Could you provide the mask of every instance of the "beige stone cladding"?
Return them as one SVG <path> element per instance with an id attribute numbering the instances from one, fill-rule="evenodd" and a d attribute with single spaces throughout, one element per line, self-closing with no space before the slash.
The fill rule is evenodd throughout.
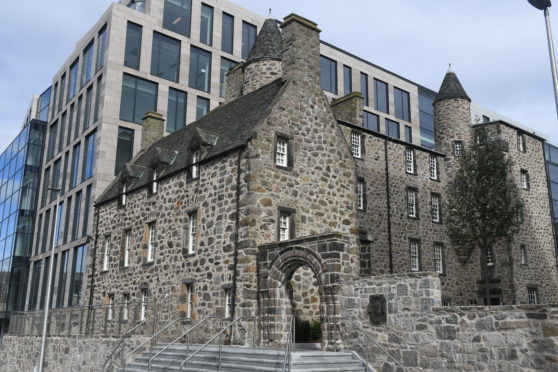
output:
<path id="1" fill-rule="evenodd" d="M 194 301 L 192 318 L 196 319 L 211 315 L 224 316 L 225 289 L 230 287 L 232 281 L 233 247 L 235 226 L 237 153 L 232 153 L 204 164 L 199 178 L 188 182 L 186 171 L 160 181 L 158 193 L 152 195 L 144 188 L 128 194 L 125 207 L 120 207 L 116 200 L 99 207 L 98 228 L 98 241 L 96 254 L 97 272 L 95 276 L 94 303 L 103 303 L 109 294 L 114 295 L 115 302 L 124 302 L 124 294 L 130 295 L 130 300 L 141 302 L 141 289 L 148 288 L 149 300 L 161 304 L 164 311 L 166 303 L 172 304 L 162 313 L 163 319 L 179 314 L 179 306 L 185 301 L 180 295 L 183 284 L 193 284 Z M 197 242 L 194 254 L 188 254 L 184 243 L 188 230 L 189 219 L 194 211 L 197 218 Z M 151 223 L 156 223 L 157 237 L 153 262 L 147 262 L 146 251 L 149 235 L 147 226 Z M 131 242 L 128 268 L 123 266 L 123 259 L 126 231 L 131 231 Z M 109 261 L 103 271 L 103 250 L 108 236 L 111 242 Z"/>

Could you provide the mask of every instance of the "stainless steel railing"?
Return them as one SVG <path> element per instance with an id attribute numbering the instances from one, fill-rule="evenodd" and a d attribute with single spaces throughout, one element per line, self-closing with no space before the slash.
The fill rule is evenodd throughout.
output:
<path id="1" fill-rule="evenodd" d="M 289 328 L 290 328 L 288 333 L 286 346 L 285 349 L 285 353 L 283 367 L 283 372 L 290 372 L 291 370 L 291 359 L 292 361 L 291 352 L 291 345 L 296 342 L 296 338 L 293 334 L 295 331 L 295 316 L 292 316 L 292 317 Z"/>

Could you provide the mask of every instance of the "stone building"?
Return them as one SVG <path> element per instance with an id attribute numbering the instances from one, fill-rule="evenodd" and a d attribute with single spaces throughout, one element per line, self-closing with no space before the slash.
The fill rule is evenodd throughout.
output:
<path id="1" fill-rule="evenodd" d="M 272 18 L 265 22 L 248 59 L 228 74 L 228 101 L 199 120 L 163 138 L 164 118 L 155 112 L 145 115 L 141 150 L 96 201 L 95 241 L 91 250 L 88 290 L 94 303 L 147 302 L 167 303 L 168 312 L 198 318 L 214 315 L 224 317 L 265 315 L 274 326 L 261 336 L 269 341 L 282 340 L 286 316 L 293 312 L 302 317 L 341 315 L 350 310 L 346 288 L 361 288 L 383 274 L 429 271 L 439 274 L 443 305 L 470 305 L 480 303 L 483 291 L 480 265 L 483 260 L 475 250 L 469 257 L 461 257 L 450 243 L 444 229 L 445 188 L 462 148 L 472 142 L 475 127 L 470 124 L 470 100 L 453 71 L 447 73 L 434 103 L 438 146 L 434 151 L 364 128 L 362 116 L 362 96 L 355 92 L 330 103 L 320 86 L 320 31 L 315 23 L 293 14 L 285 18 L 280 29 Z M 523 226 L 513 242 L 492 248 L 490 288 L 494 303 L 551 303 L 558 299 L 556 265 L 543 148 L 540 138 L 520 131 L 504 122 L 482 123 L 508 144 L 525 205 Z"/>

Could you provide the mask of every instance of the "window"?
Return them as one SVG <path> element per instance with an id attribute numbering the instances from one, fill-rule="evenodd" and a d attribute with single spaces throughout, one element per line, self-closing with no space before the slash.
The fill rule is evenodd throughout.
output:
<path id="1" fill-rule="evenodd" d="M 42 310 L 45 308 L 46 295 L 48 279 L 48 274 L 50 271 L 50 258 L 52 257 L 46 257 L 44 260 L 43 274 L 41 290 L 41 295 L 39 303 L 39 309 Z"/>
<path id="2" fill-rule="evenodd" d="M 151 64 L 151 74 L 171 81 L 178 82 L 179 80 L 180 55 L 181 47 L 180 41 L 156 32 L 153 32 L 153 40 Z"/>
<path id="3" fill-rule="evenodd" d="M 120 206 L 122 207 L 126 206 L 127 198 L 127 185 L 125 184 L 123 184 L 121 188 L 120 197 Z"/>
<path id="4" fill-rule="evenodd" d="M 201 151 L 197 150 L 192 152 L 192 160 L 191 175 L 191 179 L 195 179 L 199 177 L 200 173 L 199 163 L 200 159 L 200 152 Z"/>
<path id="5" fill-rule="evenodd" d="M 234 26 L 234 18 L 231 14 L 223 13 L 222 18 L 222 29 L 221 46 L 221 50 L 230 54 L 233 54 Z"/>
<path id="6" fill-rule="evenodd" d="M 127 230 L 125 232 L 124 243 L 123 266 L 128 268 L 129 264 L 130 257 L 131 241 L 131 230 Z"/>
<path id="7" fill-rule="evenodd" d="M 128 294 L 124 294 L 123 297 L 122 319 L 122 320 L 127 321 L 129 317 L 129 311 L 130 299 L 130 295 Z"/>
<path id="8" fill-rule="evenodd" d="M 410 265 L 411 271 L 419 271 L 420 269 L 420 248 L 419 241 L 417 240 L 412 239 L 409 241 L 410 249 L 410 261 L 411 259 Z"/>
<path id="9" fill-rule="evenodd" d="M 257 27 L 247 22 L 243 21 L 242 26 L 242 45 L 241 58 L 246 59 L 248 56 L 256 39 L 257 33 Z"/>
<path id="10" fill-rule="evenodd" d="M 524 222 L 524 213 L 523 208 L 521 205 L 519 209 L 518 208 L 517 221 L 520 225 L 521 224 Z"/>
<path id="11" fill-rule="evenodd" d="M 493 266 L 494 264 L 494 257 L 493 250 L 490 246 L 486 251 L 486 264 L 489 266 Z"/>
<path id="12" fill-rule="evenodd" d="M 360 72 L 360 81 L 361 93 L 363 97 L 363 105 L 365 106 L 369 106 L 369 93 L 368 75 L 364 73 Z"/>
<path id="13" fill-rule="evenodd" d="M 444 273 L 444 264 L 443 247 L 440 243 L 435 243 L 434 246 L 434 256 L 435 272 L 438 273 Z"/>
<path id="14" fill-rule="evenodd" d="M 89 126 L 91 117 L 91 110 L 93 95 L 93 85 L 92 85 L 87 88 L 86 95 L 86 99 L 84 109 L 84 118 L 83 125 L 85 131 Z"/>
<path id="15" fill-rule="evenodd" d="M 379 116 L 375 114 L 371 113 L 367 111 L 364 111 L 363 115 L 364 123 L 364 127 L 368 129 L 373 131 L 378 132 L 380 131 L 379 126 Z"/>
<path id="16" fill-rule="evenodd" d="M 187 93 L 171 88 L 169 88 L 168 108 L 167 123 L 166 128 L 167 132 L 174 132 L 184 127 L 186 122 Z"/>
<path id="17" fill-rule="evenodd" d="M 70 222 L 72 210 L 72 198 L 71 196 L 67 198 L 66 207 L 66 212 L 64 228 L 63 240 L 63 244 L 67 243 L 68 242 L 68 238 Z"/>
<path id="18" fill-rule="evenodd" d="M 55 83 L 54 86 L 54 93 L 52 97 L 53 100 L 52 105 L 53 111 L 52 109 L 51 116 L 51 120 L 55 117 L 57 110 L 56 112 L 57 104 L 56 106 L 56 101 L 58 97 L 58 83 Z"/>
<path id="19" fill-rule="evenodd" d="M 484 123 L 488 123 L 490 122 L 490 118 L 488 116 L 484 115 L 482 115 L 482 122 Z"/>
<path id="20" fill-rule="evenodd" d="M 197 241 L 196 236 L 197 238 L 197 212 L 191 212 L 188 216 L 188 254 L 190 255 L 195 254 Z"/>
<path id="21" fill-rule="evenodd" d="M 278 225 L 279 233 L 279 241 L 285 241 L 291 239 L 292 235 L 291 226 L 291 213 L 281 211 L 279 214 L 279 227 Z"/>
<path id="22" fill-rule="evenodd" d="M 156 194 L 158 191 L 158 171 L 155 169 L 153 169 L 152 173 L 150 189 L 151 194 Z"/>
<path id="23" fill-rule="evenodd" d="M 109 294 L 108 297 L 108 301 L 107 316 L 107 320 L 113 320 L 114 295 L 113 294 Z"/>
<path id="24" fill-rule="evenodd" d="M 74 208 L 74 215 L 72 227 L 72 241 L 77 239 L 78 238 L 79 226 L 81 210 L 81 203 L 82 191 L 78 191 L 76 194 Z"/>
<path id="25" fill-rule="evenodd" d="M 352 154 L 355 158 L 361 158 L 362 154 L 362 135 L 357 133 L 351 133 Z"/>
<path id="26" fill-rule="evenodd" d="M 79 96 L 77 103 L 77 112 L 74 125 L 74 139 L 78 137 L 78 135 L 82 132 L 80 131 L 81 115 L 81 111 L 83 99 L 83 94 Z"/>
<path id="27" fill-rule="evenodd" d="M 89 223 L 92 219 L 90 217 L 90 208 L 91 210 L 93 200 L 92 195 L 92 184 L 89 184 L 86 189 L 85 199 L 84 212 L 84 216 L 82 230 L 82 237 L 87 236 L 87 235 L 89 231 Z"/>
<path id="28" fill-rule="evenodd" d="M 232 291 L 231 289 L 227 289 L 226 291 L 225 289 L 225 312 L 224 317 L 227 318 L 231 318 L 232 316 Z"/>
<path id="29" fill-rule="evenodd" d="M 143 13 L 145 13 L 145 6 L 146 0 L 128 0 L 127 7 Z"/>
<path id="30" fill-rule="evenodd" d="M 435 97 L 430 93 L 425 91 L 419 87 L 418 97 L 419 103 L 419 112 L 420 134 L 420 142 L 421 146 L 431 149 L 434 149 L 435 145 L 434 117 L 434 113 L 433 102 Z"/>
<path id="31" fill-rule="evenodd" d="M 58 128 L 58 123 L 56 122 L 49 127 L 48 141 L 47 156 L 47 161 L 51 159 L 55 155 L 56 149 L 56 143 Z"/>
<path id="32" fill-rule="evenodd" d="M 287 139 L 277 137 L 276 144 L 275 161 L 277 166 L 286 167 L 288 166 L 288 143 L 289 143 Z"/>
<path id="33" fill-rule="evenodd" d="M 358 210 L 364 210 L 365 206 L 365 184 L 364 180 L 360 179 L 357 182 L 357 190 L 356 188 L 357 194 L 357 206 Z"/>
<path id="34" fill-rule="evenodd" d="M 324 56 L 320 56 L 320 68 L 321 84 L 321 88 L 326 91 L 337 94 L 337 62 Z"/>
<path id="35" fill-rule="evenodd" d="M 118 127 L 118 134 L 116 152 L 115 170 L 114 173 L 116 175 L 120 173 L 124 168 L 125 164 L 132 158 L 133 152 L 134 130 L 128 128 L 122 127 Z"/>
<path id="36" fill-rule="evenodd" d="M 148 239 L 147 262 L 152 262 L 154 261 L 156 245 L 157 234 L 156 223 L 154 222 L 149 224 L 148 225 Z"/>
<path id="37" fill-rule="evenodd" d="M 432 193 L 431 196 L 431 211 L 432 221 L 435 222 L 441 222 L 440 203 L 440 196 L 441 195 Z"/>
<path id="38" fill-rule="evenodd" d="M 191 0 L 165 0 L 163 19 L 163 27 L 167 29 L 183 35 L 190 38 L 191 12 Z"/>
<path id="39" fill-rule="evenodd" d="M 122 94 L 120 109 L 120 119 L 126 121 L 133 122 L 137 124 L 143 124 L 143 117 L 148 112 L 153 112 L 157 111 L 157 102 L 158 84 L 126 74 L 123 75 Z"/>
<path id="40" fill-rule="evenodd" d="M 101 93 L 102 75 L 98 77 L 96 84 L 96 90 L 95 101 L 93 118 L 93 122 L 95 122 L 98 120 L 99 116 L 101 100 Z"/>
<path id="41" fill-rule="evenodd" d="M 200 42 L 211 46 L 213 38 L 213 18 L 214 12 L 213 7 L 207 5 L 202 3 L 201 10 L 200 33 Z"/>
<path id="42" fill-rule="evenodd" d="M 148 301 L 148 290 L 147 288 L 143 288 L 142 290 L 141 288 L 141 294 L 140 321 L 142 321 L 146 320 Z"/>
<path id="43" fill-rule="evenodd" d="M 97 53 L 96 68 L 97 70 L 104 66 L 105 62 L 106 52 L 107 30 L 107 25 L 105 24 L 100 30 L 98 34 L 97 43 Z"/>
<path id="44" fill-rule="evenodd" d="M 86 47 L 83 52 L 83 61 L 81 79 L 81 86 L 83 86 L 91 79 L 93 71 L 93 41 L 91 41 Z"/>
<path id="45" fill-rule="evenodd" d="M 60 181 L 61 161 L 61 157 L 54 162 L 52 169 L 52 179 L 50 185 L 51 189 L 58 189 L 60 185 L 59 183 Z M 50 190 L 50 202 L 54 201 L 57 198 L 58 192 L 54 190 Z"/>
<path id="46" fill-rule="evenodd" d="M 405 167 L 406 173 L 415 174 L 415 154 L 413 149 L 408 148 L 406 149 L 405 150 Z"/>
<path id="47" fill-rule="evenodd" d="M 65 86 L 66 75 L 64 73 L 61 78 L 60 85 L 59 95 L 58 104 L 58 111 L 59 113 L 62 109 L 64 105 L 63 96 L 64 96 Z"/>
<path id="48" fill-rule="evenodd" d="M 74 248 L 73 261 L 73 266 L 71 282 L 69 302 L 69 306 L 77 306 L 81 305 L 81 299 L 82 289 L 85 277 L 85 259 L 86 255 L 85 253 L 86 247 L 83 245 Z"/>
<path id="49" fill-rule="evenodd" d="M 28 310 L 33 311 L 31 310 L 36 310 L 37 300 L 39 296 L 39 283 L 42 264 L 42 260 L 38 260 L 33 263 L 33 271 L 29 301 Z"/>
<path id="50" fill-rule="evenodd" d="M 375 109 L 385 113 L 389 113 L 388 89 L 387 83 L 374 79 L 375 89 Z"/>
<path id="51" fill-rule="evenodd" d="M 70 183 L 70 188 L 73 188 L 77 186 L 78 182 L 78 174 L 80 159 L 80 143 L 78 143 L 73 147 L 72 156 L 72 165 Z"/>
<path id="52" fill-rule="evenodd" d="M 66 285 L 68 270 L 69 250 L 65 250 L 67 251 L 62 252 L 62 258 L 60 264 L 59 272 L 58 277 L 58 290 L 56 302 L 56 308 L 60 308 L 64 306 L 64 300 Z"/>
<path id="53" fill-rule="evenodd" d="M 352 91 L 352 71 L 351 67 L 344 65 L 343 68 L 344 89 L 344 94 L 346 95 L 351 93 Z"/>
<path id="54" fill-rule="evenodd" d="M 437 159 L 435 156 L 431 155 L 430 154 L 429 161 L 430 179 L 434 180 L 438 180 L 438 164 Z"/>
<path id="55" fill-rule="evenodd" d="M 129 22 L 128 21 L 127 28 L 125 48 L 124 65 L 134 69 L 139 70 L 140 62 L 141 49 L 142 33 L 142 27 L 139 25 Z"/>
<path id="56" fill-rule="evenodd" d="M 191 46 L 190 57 L 189 82 L 189 87 L 208 92 L 210 92 L 211 63 L 212 56 L 210 52 Z"/>
<path id="57" fill-rule="evenodd" d="M 68 91 L 67 98 L 68 102 L 70 100 L 76 95 L 77 91 L 77 78 L 79 63 L 79 58 L 74 61 L 70 67 L 69 78 Z"/>
<path id="58" fill-rule="evenodd" d="M 412 128 L 408 126 L 405 126 L 405 141 L 409 143 L 411 143 L 413 142 L 412 137 Z"/>
<path id="59" fill-rule="evenodd" d="M 442 306 L 445 307 L 449 307 L 451 304 L 451 300 L 448 298 L 442 298 Z"/>
<path id="60" fill-rule="evenodd" d="M 527 170 L 522 169 L 520 175 L 521 187 L 524 189 L 529 190 L 530 188 L 530 184 L 529 175 Z"/>
<path id="61" fill-rule="evenodd" d="M 84 159 L 82 173 L 82 181 L 92 177 L 94 171 L 95 165 L 95 159 L 96 137 L 96 132 L 93 132 L 86 137 L 85 140 Z"/>
<path id="62" fill-rule="evenodd" d="M 186 304 L 186 316 L 187 320 L 192 318 L 193 306 L 193 284 L 185 284 L 186 296 L 185 300 Z"/>
<path id="63" fill-rule="evenodd" d="M 59 247 L 62 243 L 62 232 L 63 232 L 61 228 L 62 224 L 62 219 L 64 215 L 64 203 L 60 202 L 57 209 L 57 214 L 56 223 L 54 227 L 54 245 Z"/>
<path id="64" fill-rule="evenodd" d="M 453 144 L 453 152 L 455 157 L 459 157 L 462 156 L 463 148 L 463 142 L 461 141 L 455 141 Z"/>
<path id="65" fill-rule="evenodd" d="M 394 92 L 395 116 L 400 119 L 410 122 L 411 121 L 410 112 L 410 98 L 409 93 L 398 88 L 394 87 Z"/>
<path id="66" fill-rule="evenodd" d="M 387 135 L 392 138 L 399 139 L 400 139 L 400 130 L 399 123 L 386 118 Z"/>
<path id="67" fill-rule="evenodd" d="M 108 271 L 109 267 L 109 263 L 110 247 L 111 240 L 110 236 L 106 236 L 108 237 L 105 237 L 105 242 L 103 256 L 103 263 L 102 270 L 104 271 Z"/>
<path id="68" fill-rule="evenodd" d="M 226 97 L 226 75 L 228 71 L 236 65 L 236 62 L 222 57 L 221 59 L 220 72 L 220 97 Z"/>
<path id="69" fill-rule="evenodd" d="M 44 121 L 48 121 L 49 108 L 50 106 L 51 89 L 50 87 L 42 93 L 39 100 L 37 119 Z"/>
<path id="70" fill-rule="evenodd" d="M 210 100 L 203 97 L 198 96 L 197 98 L 196 107 L 196 120 L 200 119 L 201 118 L 206 115 L 209 112 Z"/>
<path id="71" fill-rule="evenodd" d="M 517 135 L 517 147 L 518 151 L 522 152 L 526 152 L 525 139 L 525 135 L 522 133 L 518 132 Z"/>
<path id="72" fill-rule="evenodd" d="M 77 128 L 74 127 L 75 111 L 75 105 L 73 102 L 70 106 L 69 115 L 68 128 L 66 140 L 66 146 L 70 144 L 72 139 L 72 129 L 76 130 L 77 132 Z"/>
<path id="73" fill-rule="evenodd" d="M 528 288 L 528 304 L 538 304 L 538 296 L 537 289 L 533 288 Z"/>
<path id="74" fill-rule="evenodd" d="M 525 245 L 521 245 L 520 247 L 520 251 L 521 257 L 520 257 L 522 266 L 523 265 L 527 265 L 527 249 Z"/>
<path id="75" fill-rule="evenodd" d="M 416 218 L 418 217 L 417 208 L 417 190 L 415 189 L 408 188 L 407 191 L 407 213 L 408 217 L 412 218 Z"/>

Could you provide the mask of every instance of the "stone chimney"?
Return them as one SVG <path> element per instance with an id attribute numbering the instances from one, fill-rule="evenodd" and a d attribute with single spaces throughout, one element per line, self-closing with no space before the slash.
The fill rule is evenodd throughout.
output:
<path id="1" fill-rule="evenodd" d="M 225 88 L 226 94 L 225 103 L 227 103 L 241 97 L 242 95 L 244 80 L 244 63 L 242 62 L 236 65 L 227 72 L 225 80 Z"/>
<path id="2" fill-rule="evenodd" d="M 351 123 L 357 125 L 363 126 L 363 95 L 359 92 L 353 92 L 349 94 L 334 100 L 330 104 L 336 119 Z"/>
<path id="3" fill-rule="evenodd" d="M 312 88 L 316 86 L 320 87 L 320 43 L 319 36 L 321 31 L 315 23 L 295 14 L 291 14 L 284 19 L 282 26 L 283 34 L 283 78 L 295 84 L 304 84 Z"/>
<path id="4" fill-rule="evenodd" d="M 163 116 L 159 113 L 155 112 L 147 112 L 143 118 L 143 123 L 141 145 L 140 151 L 143 151 L 150 147 L 154 143 L 163 137 L 164 133 L 164 126 L 165 120 Z"/>
<path id="5" fill-rule="evenodd" d="M 282 36 L 276 20 L 268 17 L 264 23 L 258 35 L 247 59 L 245 63 L 244 74 L 245 74 L 243 90 L 243 94 L 247 94 L 263 86 L 268 84 L 282 76 L 282 53 L 281 49 L 282 43 Z"/>

